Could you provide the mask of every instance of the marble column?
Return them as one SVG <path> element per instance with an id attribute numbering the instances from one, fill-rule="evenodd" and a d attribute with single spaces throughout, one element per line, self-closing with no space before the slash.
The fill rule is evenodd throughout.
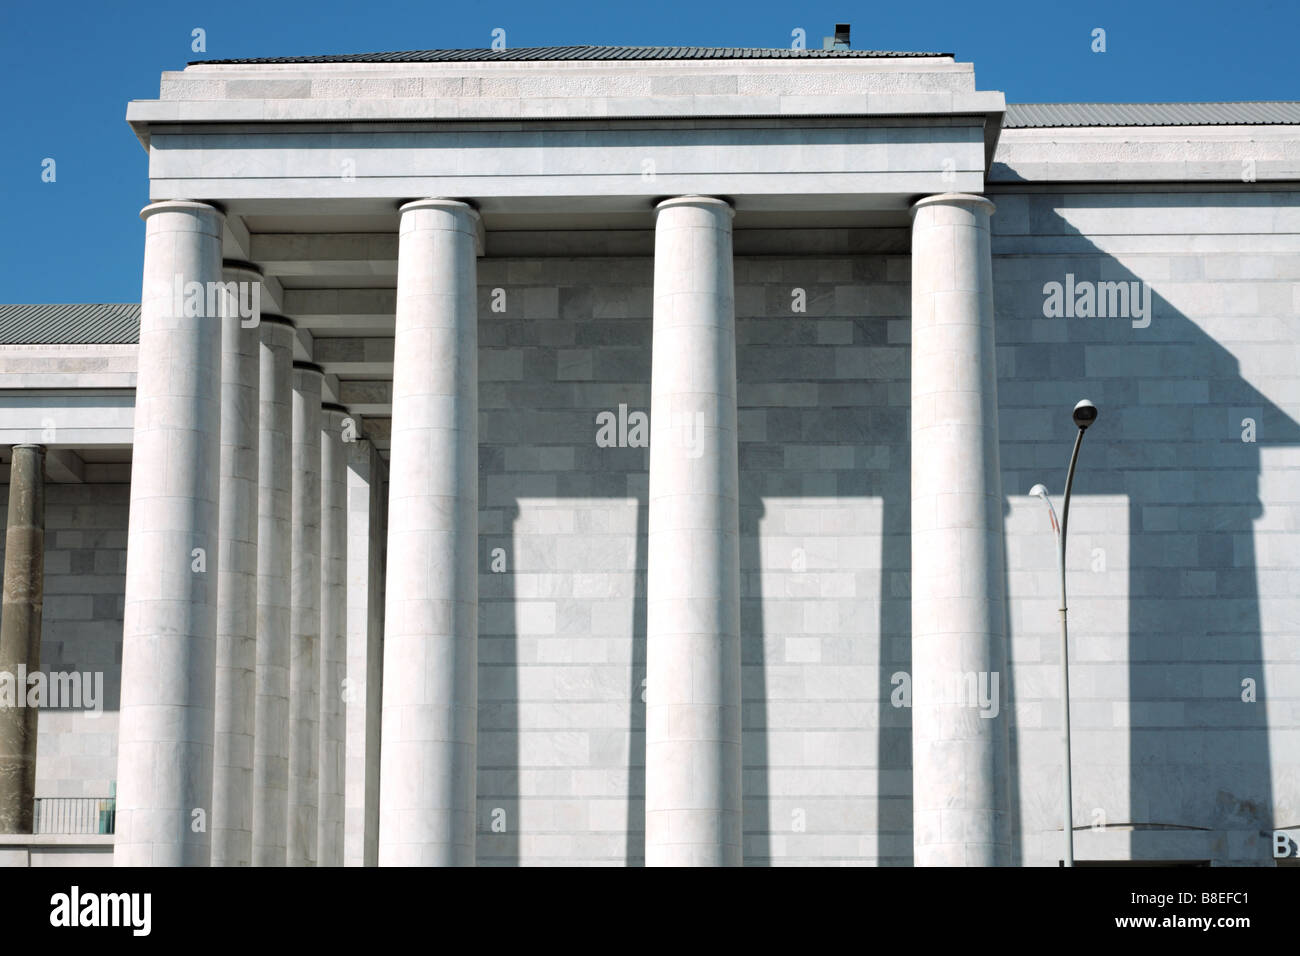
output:
<path id="1" fill-rule="evenodd" d="M 0 833 L 32 834 L 36 775 L 38 709 L 27 702 L 28 686 L 24 675 L 39 672 L 44 569 L 45 449 L 42 445 L 22 444 L 12 448 L 5 544 L 2 615 L 0 619 L 0 674 L 12 682 L 13 699 L 0 704 Z"/>
<path id="2" fill-rule="evenodd" d="M 737 405 L 731 207 L 721 199 L 686 196 L 663 201 L 656 208 L 648 526 L 647 627 L 646 865 L 740 865 L 742 861 Z"/>
<path id="3" fill-rule="evenodd" d="M 380 733 L 382 690 L 385 513 L 387 501 L 384 460 L 370 441 L 360 440 L 349 444 L 348 487 L 347 683 L 346 708 L 345 839 L 344 866 L 373 866 L 377 864 Z"/>
<path id="4" fill-rule="evenodd" d="M 293 371 L 292 419 L 291 570 L 289 731 L 287 865 L 292 866 L 316 866 L 317 859 L 319 780 L 319 725 L 321 557 L 321 408 L 322 372 L 318 365 L 295 361 Z"/>
<path id="5" fill-rule="evenodd" d="M 212 866 L 247 866 L 252 864 L 253 776 L 256 687 L 259 423 L 259 373 L 260 317 L 244 319 L 233 308 L 222 319 L 220 498 L 219 520 L 220 558 L 217 580 L 217 617 L 212 849 Z M 261 283 L 261 271 L 247 263 L 224 262 L 222 279 L 227 283 Z"/>
<path id="6" fill-rule="evenodd" d="M 994 321 L 989 226 L 994 204 L 976 195 L 942 194 L 924 198 L 913 206 L 912 281 L 911 538 L 914 856 L 916 865 L 987 866 L 1005 863 L 1009 847 L 1007 776 L 1007 708 L 1005 698 L 1005 609 Z"/>
<path id="7" fill-rule="evenodd" d="M 321 555 L 319 767 L 318 866 L 343 866 L 345 714 L 344 701 L 347 654 L 347 444 L 355 439 L 355 424 L 344 407 L 328 403 L 322 406 L 320 486 Z M 345 437 L 345 428 L 354 430 Z"/>
<path id="8" fill-rule="evenodd" d="M 259 423 L 256 683 L 253 818 L 253 864 L 259 866 L 285 866 L 288 823 L 289 690 L 292 549 L 291 545 L 293 324 L 281 316 L 262 315 L 259 339 Z"/>
<path id="9" fill-rule="evenodd" d="M 153 203 L 141 212 L 146 228 L 135 409 L 124 613 L 118 752 L 118 782 L 114 860 L 117 865 L 209 865 L 211 844 L 220 453 L 221 327 L 219 316 L 208 308 L 206 291 L 221 280 L 223 212 L 205 203 L 178 200 Z"/>
<path id="10" fill-rule="evenodd" d="M 480 225 L 477 213 L 465 203 L 430 198 L 401 206 L 390 475 L 382 730 L 379 865 L 473 865 L 475 861 L 477 681 L 477 348 L 476 249 Z"/>

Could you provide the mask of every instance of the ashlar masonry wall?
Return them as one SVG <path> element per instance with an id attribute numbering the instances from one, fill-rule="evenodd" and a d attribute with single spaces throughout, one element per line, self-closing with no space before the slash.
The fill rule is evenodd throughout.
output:
<path id="1" fill-rule="evenodd" d="M 81 674 L 83 703 L 90 706 L 90 687 L 102 687 L 102 693 L 92 707 L 43 707 L 38 720 L 36 797 L 109 797 L 115 790 L 117 756 L 116 747 L 120 676 L 129 484 L 67 484 L 50 482 L 46 489 L 46 547 L 40 671 L 46 674 Z"/>
<path id="2" fill-rule="evenodd" d="M 745 858 L 747 862 L 909 862 L 910 856 L 910 713 L 892 704 L 889 674 L 907 669 L 909 646 L 907 563 L 909 518 L 907 257 L 745 257 L 736 260 L 741 496 Z M 481 484 L 479 861 L 484 864 L 641 863 L 644 852 L 645 533 L 648 453 L 636 423 L 649 411 L 652 262 L 649 258 L 553 258 L 480 261 Z"/>
<path id="3" fill-rule="evenodd" d="M 1085 396 L 1101 411 L 1083 444 L 1070 521 L 1068 557 L 1075 825 L 1077 859 L 1155 859 L 1272 865 L 1271 830 L 1300 824 L 1300 424 L 1300 209 L 1295 193 L 1225 188 L 1221 192 L 1045 191 L 1007 186 L 994 194 L 993 242 L 1008 567 L 1018 827 L 1023 862 L 1055 866 L 1061 854 L 1058 594 L 1055 555 L 1043 505 L 1025 494 L 1039 480 L 1060 496 L 1074 432 L 1069 409 Z M 1121 283 L 1150 297 L 1150 311 L 1115 315 L 1084 307 L 1067 316 L 1048 303 L 1050 283 L 1074 287 L 1077 306 L 1105 283 Z"/>

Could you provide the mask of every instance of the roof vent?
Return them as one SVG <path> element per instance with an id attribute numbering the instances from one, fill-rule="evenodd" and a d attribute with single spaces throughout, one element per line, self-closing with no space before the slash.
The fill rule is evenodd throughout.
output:
<path id="1" fill-rule="evenodd" d="M 850 35 L 850 24 L 846 23 L 837 23 L 835 26 L 835 33 L 833 37 L 823 37 L 823 50 L 847 50 L 851 48 Z"/>

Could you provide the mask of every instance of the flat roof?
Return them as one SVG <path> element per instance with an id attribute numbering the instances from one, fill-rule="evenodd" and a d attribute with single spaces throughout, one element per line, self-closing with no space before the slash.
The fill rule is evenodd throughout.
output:
<path id="1" fill-rule="evenodd" d="M 141 308 L 140 303 L 77 303 L 73 304 L 0 304 L 0 345 L 50 345 L 129 344 L 138 342 Z"/>
<path id="2" fill-rule="evenodd" d="M 1300 125 L 1300 101 L 1244 101 L 1236 102 L 1141 103 L 1052 103 L 1006 104 L 1003 129 L 1064 127 L 1185 126 L 1232 125 Z"/>

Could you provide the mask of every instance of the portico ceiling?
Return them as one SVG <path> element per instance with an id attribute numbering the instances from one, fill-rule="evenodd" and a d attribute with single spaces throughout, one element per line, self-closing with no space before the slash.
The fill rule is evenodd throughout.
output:
<path id="1" fill-rule="evenodd" d="M 363 432 L 383 451 L 387 451 L 392 388 L 394 319 L 398 242 L 398 213 L 395 204 L 388 214 L 338 215 L 228 213 L 227 256 L 255 262 L 262 271 L 267 292 L 264 309 L 291 317 L 299 331 L 299 356 L 320 364 L 326 372 L 325 394 L 361 418 Z M 487 258 L 653 254 L 653 218 L 649 208 L 642 213 L 572 218 L 501 213 L 484 213 Z M 827 213 L 815 217 L 783 212 L 736 214 L 735 248 L 736 255 L 788 254 L 791 248 L 806 249 L 809 254 L 860 251 L 906 251 L 908 218 L 904 210 Z"/>
<path id="2" fill-rule="evenodd" d="M 528 51 L 450 51 L 196 63 L 162 78 L 159 100 L 131 102 L 127 118 L 150 153 L 150 198 L 214 201 L 226 211 L 225 257 L 257 264 L 263 275 L 263 310 L 291 317 L 298 329 L 297 356 L 324 366 L 324 398 L 348 406 L 376 446 L 386 450 L 391 409 L 394 317 L 400 202 L 430 196 L 463 199 L 480 210 L 487 258 L 653 254 L 653 208 L 663 198 L 690 193 L 725 197 L 734 206 L 735 255 L 906 251 L 910 205 L 921 194 L 982 190 L 1005 107 L 1001 93 L 976 90 L 973 69 L 947 54 L 674 48 L 579 47 Z"/>

